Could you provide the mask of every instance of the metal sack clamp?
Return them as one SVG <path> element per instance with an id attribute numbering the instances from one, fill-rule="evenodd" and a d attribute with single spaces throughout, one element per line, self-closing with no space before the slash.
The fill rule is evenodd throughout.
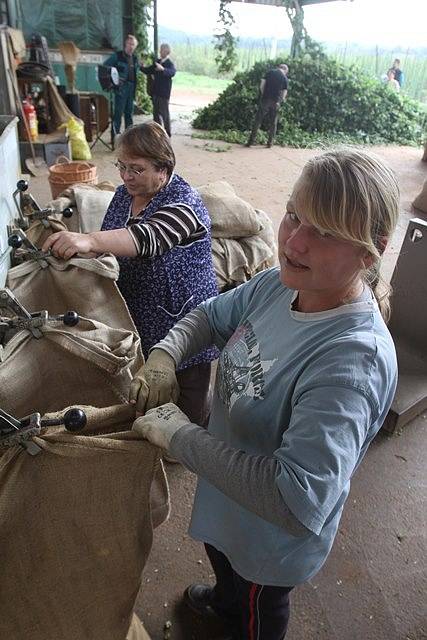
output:
<path id="1" fill-rule="evenodd" d="M 49 216 L 56 214 L 55 210 L 49 207 L 42 209 L 38 204 L 31 194 L 25 194 L 29 186 L 27 180 L 19 180 L 17 183 L 17 188 L 13 193 L 13 197 L 18 213 L 17 225 L 23 230 L 27 230 L 32 222 L 36 220 L 40 220 L 45 228 L 50 228 Z M 74 212 L 72 207 L 67 207 L 61 212 L 64 218 L 70 218 Z M 20 196 L 20 201 L 17 200 L 18 193 Z"/>
<path id="2" fill-rule="evenodd" d="M 8 230 L 9 231 L 8 244 L 12 249 L 17 250 L 22 249 L 21 255 L 27 255 L 31 259 L 38 261 L 43 268 L 47 268 L 48 266 L 47 258 L 53 255 L 50 250 L 46 252 L 41 251 L 26 235 L 24 231 L 20 228 L 15 228 L 13 229 L 9 227 Z M 19 255 L 14 254 L 14 258 L 18 258 Z"/>
<path id="3" fill-rule="evenodd" d="M 38 435 L 49 426 L 58 426 L 64 424 L 67 431 L 76 432 L 84 428 L 87 422 L 87 417 L 83 410 L 76 408 L 69 409 L 64 415 L 56 419 L 48 419 L 42 420 L 40 413 L 36 412 L 29 415 L 20 420 L 12 416 L 0 408 L 0 448 L 7 448 L 19 445 L 23 447 L 30 455 L 37 455 L 42 449 L 31 439 Z"/>
<path id="4" fill-rule="evenodd" d="M 61 321 L 67 326 L 74 326 L 78 324 L 80 317 L 75 311 L 68 311 L 63 314 L 52 316 L 49 315 L 47 310 L 31 313 L 22 305 L 10 289 L 6 288 L 0 289 L 0 311 L 3 310 L 9 315 L 14 313 L 14 317 L 0 317 L 0 345 L 4 344 L 10 337 L 19 331 L 25 329 L 30 331 L 36 339 L 44 336 L 40 328 L 53 321 Z"/>

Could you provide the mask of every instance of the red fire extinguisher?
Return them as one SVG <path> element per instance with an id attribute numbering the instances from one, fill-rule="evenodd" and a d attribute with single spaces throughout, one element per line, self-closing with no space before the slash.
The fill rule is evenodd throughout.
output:
<path id="1" fill-rule="evenodd" d="M 31 96 L 27 96 L 27 98 L 23 102 L 23 108 L 25 116 L 27 120 L 28 125 L 31 138 L 32 141 L 36 141 L 38 137 L 38 123 L 35 108 L 31 102 Z"/>

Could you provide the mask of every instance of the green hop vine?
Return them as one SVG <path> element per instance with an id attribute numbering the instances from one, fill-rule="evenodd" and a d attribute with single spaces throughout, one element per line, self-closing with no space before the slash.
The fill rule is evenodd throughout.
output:
<path id="1" fill-rule="evenodd" d="M 218 22 L 222 24 L 225 30 L 222 33 L 214 35 L 216 42 L 214 47 L 216 52 L 215 59 L 219 73 L 227 73 L 234 70 L 237 64 L 238 59 L 236 49 L 238 40 L 231 34 L 231 28 L 234 24 L 235 20 L 228 6 L 232 0 L 220 0 L 219 13 Z"/>

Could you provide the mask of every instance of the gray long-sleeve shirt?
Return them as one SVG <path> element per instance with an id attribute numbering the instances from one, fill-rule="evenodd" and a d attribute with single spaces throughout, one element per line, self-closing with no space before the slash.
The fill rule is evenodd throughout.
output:
<path id="1" fill-rule="evenodd" d="M 276 483 L 276 479 L 280 472 L 280 464 L 276 459 L 258 455 L 249 455 L 241 450 L 235 449 L 209 435 L 206 430 L 196 425 L 189 424 L 178 431 L 172 439 L 170 450 L 171 454 L 178 459 L 189 469 L 209 482 L 240 505 L 264 519 L 286 530 L 294 536 L 303 535 L 307 532 L 306 527 L 296 518 L 284 502 Z M 205 346 L 211 344 L 213 339 L 207 315 L 201 308 L 196 308 L 176 324 L 156 347 L 167 351 L 173 358 L 177 364 L 198 352 Z"/>

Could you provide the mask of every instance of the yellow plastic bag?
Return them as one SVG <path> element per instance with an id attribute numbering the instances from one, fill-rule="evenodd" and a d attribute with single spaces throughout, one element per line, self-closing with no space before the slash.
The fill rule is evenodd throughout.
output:
<path id="1" fill-rule="evenodd" d="M 72 160 L 90 160 L 92 157 L 90 149 L 85 136 L 83 123 L 78 121 L 74 118 L 69 118 L 66 124 L 62 124 L 59 128 L 67 128 L 68 134 L 71 142 Z"/>

